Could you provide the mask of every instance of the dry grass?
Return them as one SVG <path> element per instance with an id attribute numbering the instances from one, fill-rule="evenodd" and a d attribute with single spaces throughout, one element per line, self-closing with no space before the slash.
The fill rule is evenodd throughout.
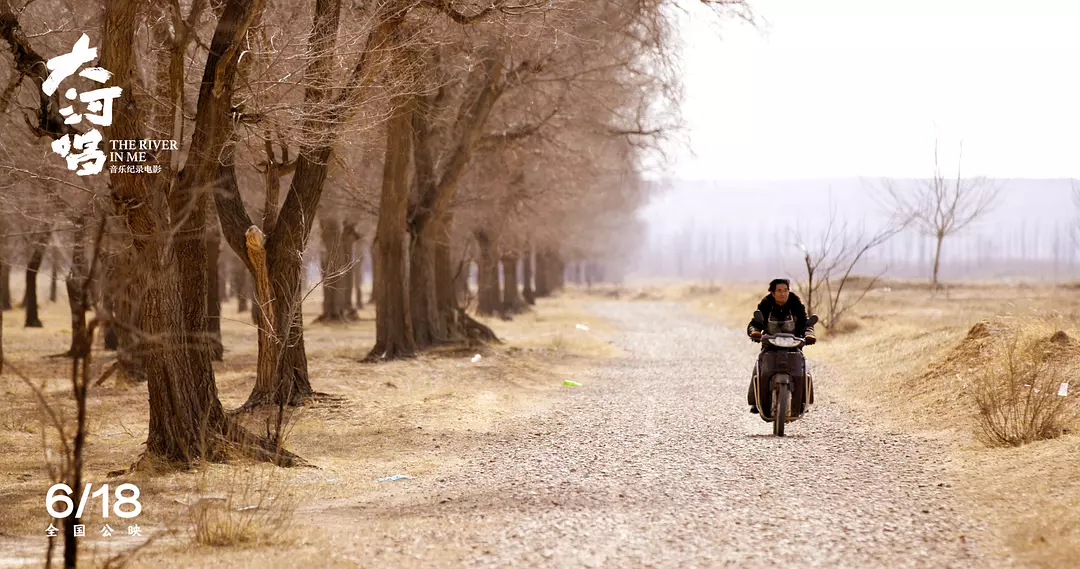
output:
<path id="1" fill-rule="evenodd" d="M 1057 397 L 1057 388 L 1080 368 L 1080 351 L 1071 338 L 1080 330 L 1080 298 L 1068 286 L 1020 283 L 974 283 L 934 292 L 922 283 L 883 282 L 864 299 L 848 319 L 850 329 L 819 331 L 820 343 L 807 351 L 822 366 L 833 369 L 841 381 L 827 385 L 848 404 L 876 417 L 890 428 L 916 432 L 942 446 L 950 457 L 949 466 L 974 518 L 986 520 L 1006 554 L 1025 567 L 1072 567 L 1080 554 L 1080 425 L 1076 420 L 1077 385 L 1071 385 L 1069 397 Z M 758 299 L 765 293 L 763 283 L 723 283 L 718 294 L 692 296 L 690 287 L 669 284 L 661 288 L 669 298 L 682 298 L 729 326 L 744 328 Z M 988 436 L 987 427 L 999 433 Z M 1007 449 L 998 445 L 1008 439 Z"/>
<path id="2" fill-rule="evenodd" d="M 223 477 L 228 481 L 222 496 L 212 495 L 219 486 L 219 479 L 203 478 L 201 495 L 189 504 L 186 516 L 190 530 L 189 535 L 193 543 L 204 546 L 225 546 L 248 545 L 253 546 L 289 543 L 289 532 L 298 500 L 297 495 L 286 490 L 277 471 L 253 469 L 249 467 L 233 467 L 224 469 Z"/>
<path id="3" fill-rule="evenodd" d="M 358 362 L 374 343 L 374 310 L 366 306 L 356 324 L 308 324 L 305 333 L 312 387 L 336 397 L 290 412 L 289 447 L 319 468 L 283 469 L 239 460 L 227 465 L 204 465 L 187 472 L 145 470 L 110 480 L 104 474 L 127 466 L 141 454 L 147 431 L 146 387 L 125 385 L 112 378 L 89 392 L 85 480 L 94 484 L 133 482 L 141 489 L 142 514 L 137 518 L 143 537 L 128 536 L 126 520 L 108 540 L 95 533 L 105 521 L 91 511 L 80 556 L 87 566 L 99 566 L 115 555 L 133 550 L 148 537 L 161 538 L 138 553 L 132 566 L 177 567 L 202 566 L 276 566 L 284 562 L 332 567 L 325 554 L 336 543 L 355 542 L 353 521 L 328 512 L 371 504 L 389 508 L 402 499 L 401 489 L 423 484 L 458 463 L 488 437 L 496 436 L 500 419 L 544 410 L 580 370 L 617 353 L 605 337 L 611 329 L 585 307 L 586 297 L 572 294 L 540 301 L 536 309 L 511 321 L 485 320 L 506 343 L 474 350 L 436 350 L 413 359 L 372 365 Z M 0 376 L 0 393 L 5 400 L 0 423 L 0 566 L 41 566 L 46 546 L 45 528 L 51 523 L 42 503 L 50 483 L 45 464 L 40 413 L 28 388 L 7 372 Z M 65 298 L 42 305 L 43 329 L 22 329 L 22 311 L 9 311 L 4 318 L 4 355 L 42 385 L 50 402 L 71 422 L 69 360 L 45 357 L 66 350 L 70 331 Z M 226 408 L 235 408 L 244 402 L 255 378 L 256 335 L 248 314 L 237 314 L 234 300 L 223 307 L 224 362 L 215 363 L 219 394 Z M 271 410 L 245 416 L 245 426 L 262 433 Z M 322 300 L 318 291 L 305 301 L 306 322 L 312 321 Z M 95 349 L 94 369 L 101 373 L 113 356 Z M 414 477 L 408 482 L 378 483 L 375 479 L 398 473 Z"/>

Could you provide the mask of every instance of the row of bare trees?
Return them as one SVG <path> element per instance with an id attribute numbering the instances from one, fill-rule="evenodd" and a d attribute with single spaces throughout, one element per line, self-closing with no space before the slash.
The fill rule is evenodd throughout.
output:
<path id="1" fill-rule="evenodd" d="M 361 252 L 370 240 L 377 342 L 356 354 L 370 362 L 400 358 L 446 343 L 495 340 L 495 334 L 469 313 L 510 317 L 561 286 L 567 262 L 582 259 L 624 260 L 639 244 L 635 212 L 645 193 L 639 170 L 640 158 L 677 125 L 678 78 L 668 0 L 560 0 L 541 2 L 421 0 L 311 1 L 255 0 L 106 0 L 98 12 L 60 0 L 0 0 L 0 35 L 10 52 L 0 70 L 5 141 L 0 145 L 5 253 L 20 245 L 27 254 L 28 297 L 52 234 L 66 253 L 51 266 L 66 267 L 73 326 L 71 356 L 88 327 L 101 326 L 106 342 L 116 348 L 117 377 L 147 383 L 150 405 L 146 454 L 185 465 L 235 447 L 282 465 L 300 461 L 271 440 L 247 432 L 221 407 L 211 361 L 224 357 L 219 325 L 222 289 L 253 297 L 252 313 L 259 330 L 257 377 L 245 407 L 301 405 L 317 395 L 307 373 L 302 302 L 314 284 L 305 281 L 305 257 L 318 242 L 323 290 L 322 321 L 349 320 L 360 305 Z M 99 49 L 95 65 L 112 72 L 109 84 L 123 89 L 100 146 L 108 152 L 111 141 L 173 139 L 179 146 L 147 152 L 160 174 L 111 173 L 76 177 L 49 149 L 49 142 L 86 131 L 65 121 L 61 93 L 45 94 L 46 60 L 67 52 L 84 32 Z M 741 0 L 709 1 L 720 13 L 749 17 Z M 63 86 L 88 87 L 90 82 L 74 75 Z M 476 295 L 467 282 L 475 265 Z"/>

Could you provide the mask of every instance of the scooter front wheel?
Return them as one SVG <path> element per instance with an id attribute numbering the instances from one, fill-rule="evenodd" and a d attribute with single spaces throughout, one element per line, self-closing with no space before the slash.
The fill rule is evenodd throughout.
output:
<path id="1" fill-rule="evenodd" d="M 784 432 L 790 399 L 790 395 L 787 384 L 778 384 L 773 396 L 776 397 L 776 414 L 774 418 L 774 435 L 780 437 L 784 436 Z"/>

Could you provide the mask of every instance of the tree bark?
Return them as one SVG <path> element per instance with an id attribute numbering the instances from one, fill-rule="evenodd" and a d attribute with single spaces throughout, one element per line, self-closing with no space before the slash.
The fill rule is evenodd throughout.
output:
<path id="1" fill-rule="evenodd" d="M 207 261 L 206 271 L 207 277 L 207 317 L 206 321 L 209 346 L 212 361 L 224 361 L 223 355 L 224 351 L 221 334 L 221 288 L 220 267 L 221 235 L 216 223 L 210 221 L 205 234 L 206 241 Z"/>
<path id="2" fill-rule="evenodd" d="M 501 296 L 499 282 L 499 267 L 497 251 L 498 247 L 491 235 L 485 230 L 476 230 L 475 236 L 479 245 L 478 274 L 478 299 L 477 314 L 484 316 L 492 316 L 501 310 Z"/>
<path id="3" fill-rule="evenodd" d="M 519 262 L 519 254 L 516 252 L 510 252 L 503 255 L 501 260 L 503 280 L 502 310 L 504 315 L 509 315 L 518 314 L 527 310 L 527 305 L 519 293 L 518 287 L 517 270 Z"/>
<path id="4" fill-rule="evenodd" d="M 523 299 L 529 305 L 535 305 L 535 295 L 532 282 L 534 270 L 533 252 L 531 246 L 526 247 L 523 261 Z"/>
<path id="5" fill-rule="evenodd" d="M 37 276 L 46 251 L 48 240 L 48 233 L 36 235 L 32 244 L 27 267 L 25 273 L 25 279 L 26 285 L 23 302 L 25 310 L 25 327 L 39 327 L 43 326 L 38 314 L 37 281 Z"/>
<path id="6" fill-rule="evenodd" d="M 409 288 L 406 256 L 408 252 L 406 241 L 409 185 L 408 181 L 410 156 L 413 139 L 412 115 L 416 105 L 416 95 L 407 95 L 394 98 L 393 113 L 388 122 L 382 188 L 375 245 L 378 268 L 378 278 L 376 306 L 376 344 L 365 359 L 370 361 L 414 357 L 416 349 L 410 305 L 407 295 Z"/>

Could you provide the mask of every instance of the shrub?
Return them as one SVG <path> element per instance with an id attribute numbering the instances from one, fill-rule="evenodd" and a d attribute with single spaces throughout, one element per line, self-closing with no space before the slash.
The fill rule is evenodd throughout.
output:
<path id="1" fill-rule="evenodd" d="M 1056 358 L 1044 341 L 1024 342 L 1019 335 L 1007 341 L 1000 357 L 992 357 L 975 383 L 975 400 L 978 412 L 975 437 L 988 446 L 1018 446 L 1036 441 L 1057 438 L 1074 426 L 1080 417 L 1075 394 L 1063 397 L 1058 394 L 1061 384 L 1068 381 L 1068 374 L 1064 373 L 1060 358 Z"/>

